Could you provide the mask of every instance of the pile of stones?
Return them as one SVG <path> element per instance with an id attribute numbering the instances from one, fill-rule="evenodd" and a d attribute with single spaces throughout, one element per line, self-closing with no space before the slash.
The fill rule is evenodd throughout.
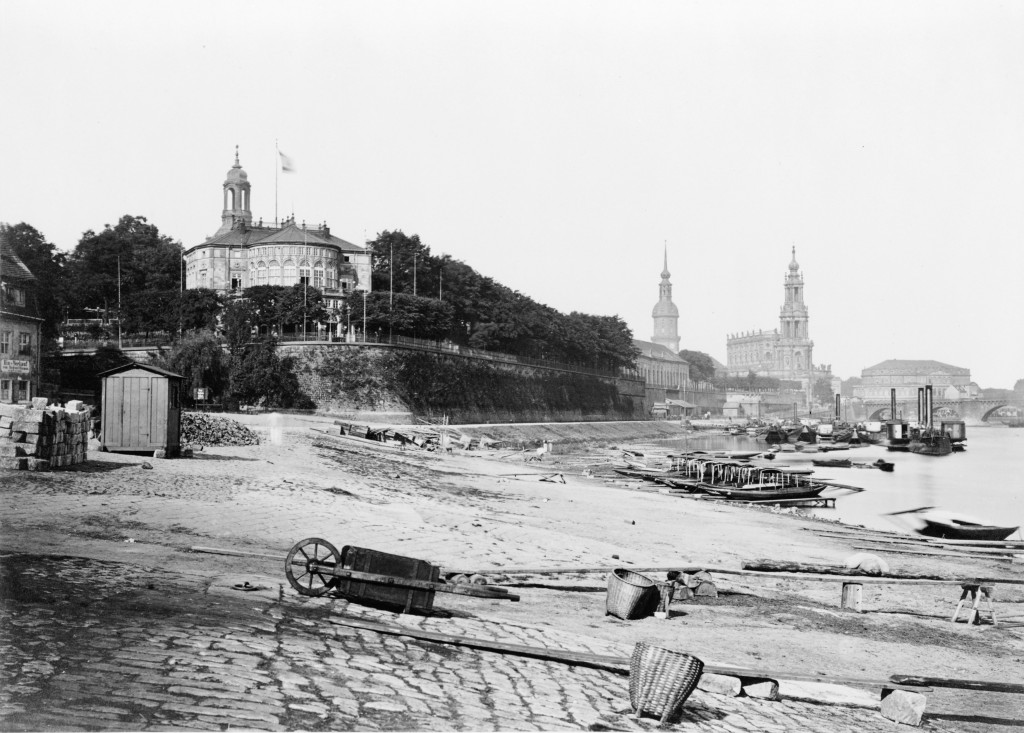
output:
<path id="1" fill-rule="evenodd" d="M 84 462 L 87 458 L 91 410 L 79 401 L 70 401 L 63 407 L 47 407 L 47 398 L 34 398 L 31 406 L 25 405 L 0 404 L 0 468 L 6 469 L 39 471 L 66 467 Z"/>
<path id="2" fill-rule="evenodd" d="M 247 427 L 236 421 L 228 418 L 200 413 L 181 413 L 181 430 L 180 434 L 182 445 L 232 446 L 256 445 L 260 442 L 257 435 Z"/>

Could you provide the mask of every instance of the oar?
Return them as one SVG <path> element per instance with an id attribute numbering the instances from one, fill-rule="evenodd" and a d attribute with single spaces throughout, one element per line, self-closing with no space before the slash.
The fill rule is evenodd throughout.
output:
<path id="1" fill-rule="evenodd" d="M 899 511 L 886 514 L 885 516 L 894 516 L 906 514 L 910 514 L 936 508 L 933 506 L 926 506 L 924 507 L 920 507 L 915 509 Z"/>

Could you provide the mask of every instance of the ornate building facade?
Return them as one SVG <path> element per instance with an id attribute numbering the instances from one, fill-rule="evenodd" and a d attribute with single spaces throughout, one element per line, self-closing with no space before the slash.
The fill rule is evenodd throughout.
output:
<path id="1" fill-rule="evenodd" d="M 664 346 L 674 354 L 679 352 L 680 338 L 678 334 L 678 328 L 679 310 L 672 300 L 672 288 L 667 263 L 667 244 L 664 255 L 664 262 L 659 289 L 659 301 L 654 307 L 652 313 L 654 333 L 651 339 L 652 343 Z"/>
<path id="2" fill-rule="evenodd" d="M 261 219 L 254 225 L 250 204 L 251 185 L 246 172 L 241 168 L 236 150 L 235 161 L 223 184 L 223 206 L 221 227 L 204 242 L 185 249 L 186 288 L 209 288 L 222 292 L 240 291 L 251 286 L 268 285 L 292 286 L 303 282 L 322 291 L 327 308 L 335 308 L 352 289 L 370 290 L 371 272 L 370 254 L 365 248 L 332 235 L 326 223 L 308 229 L 304 221 L 300 226 L 293 218 L 265 225 Z"/>
<path id="3" fill-rule="evenodd" d="M 784 283 L 784 302 L 780 310 L 780 327 L 771 331 L 754 331 L 730 335 L 727 339 L 727 367 L 729 376 L 746 376 L 749 372 L 784 380 L 801 382 L 801 388 L 808 389 L 819 376 L 831 378 L 830 365 L 815 366 L 813 362 L 813 342 L 809 336 L 809 312 L 804 300 L 804 279 L 796 260 L 794 246 L 792 256 Z"/>
<path id="4" fill-rule="evenodd" d="M 916 404 L 918 388 L 932 384 L 936 399 L 958 400 L 978 398 L 980 390 L 977 384 L 971 381 L 970 370 L 931 360 L 903 360 L 891 359 L 861 370 L 862 382 L 853 388 L 853 396 L 866 401 L 883 402 L 891 400 L 891 390 L 895 388 L 897 402 Z"/>

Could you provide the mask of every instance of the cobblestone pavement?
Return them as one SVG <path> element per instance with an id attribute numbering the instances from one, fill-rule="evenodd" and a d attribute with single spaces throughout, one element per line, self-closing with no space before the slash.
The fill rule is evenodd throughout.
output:
<path id="1" fill-rule="evenodd" d="M 499 625 L 477 618 L 401 615 L 329 599 L 311 599 L 287 594 L 279 601 L 265 594 L 252 598 L 171 573 L 119 563 L 42 556 L 8 555 L 3 558 L 5 607 L 0 618 L 0 646 L 3 650 L 0 725 L 4 730 L 144 730 L 172 728 L 290 730 L 649 730 L 658 724 L 652 719 L 635 720 L 628 713 L 628 676 L 607 671 L 449 646 L 331 624 L 331 617 L 364 619 L 528 645 L 626 655 L 629 649 L 524 625 Z M 695 691 L 674 728 L 695 731 L 864 731 L 897 729 L 874 710 L 803 702 L 732 698 Z M 930 723 L 927 730 L 964 730 Z"/>
<path id="2" fill-rule="evenodd" d="M 280 577 L 246 575 L 265 589 L 249 592 L 234 589 L 227 559 L 181 555 L 174 566 L 147 566 L 147 546 L 172 554 L 207 538 L 217 545 L 279 553 L 303 537 L 322 536 L 340 544 L 360 544 L 438 561 L 465 559 L 467 533 L 485 550 L 471 560 L 493 566 L 512 563 L 539 544 L 535 530 L 509 521 L 544 499 L 496 492 L 502 478 L 488 477 L 474 491 L 446 481 L 443 467 L 426 471 L 411 458 L 387 464 L 400 477 L 401 501 L 353 456 L 340 457 L 330 446 L 295 452 L 308 438 L 258 447 L 207 451 L 191 461 L 154 461 L 147 471 L 139 457 L 94 454 L 80 470 L 45 474 L 0 473 L 2 604 L 0 608 L 0 730 L 167 730 L 172 729 L 353 730 L 651 730 L 658 721 L 629 715 L 628 677 L 615 672 L 440 644 L 333 624 L 330 619 L 353 618 L 533 646 L 628 657 L 630 647 L 529 623 L 513 623 L 488 616 L 488 602 L 435 604 L 449 610 L 427 616 L 401 615 L 340 600 L 297 596 Z M 674 729 L 691 731 L 886 731 L 900 728 L 867 707 L 728 697 L 695 691 Z M 546 535 L 543 550 L 565 565 L 605 560 L 617 545 Z M 930 716 L 925 731 L 997 730 L 956 716 Z M 504 523 L 486 508 L 502 502 Z M 95 547 L 117 551 L 99 560 Z"/>

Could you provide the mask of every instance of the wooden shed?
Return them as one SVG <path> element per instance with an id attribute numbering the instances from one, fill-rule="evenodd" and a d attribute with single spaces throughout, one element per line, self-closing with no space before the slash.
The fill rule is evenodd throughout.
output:
<path id="1" fill-rule="evenodd" d="M 163 450 L 168 457 L 176 455 L 180 452 L 180 428 L 181 400 L 184 377 L 150 365 L 132 362 L 102 373 L 102 399 L 100 440 L 102 450 L 117 452 L 151 452 Z"/>

